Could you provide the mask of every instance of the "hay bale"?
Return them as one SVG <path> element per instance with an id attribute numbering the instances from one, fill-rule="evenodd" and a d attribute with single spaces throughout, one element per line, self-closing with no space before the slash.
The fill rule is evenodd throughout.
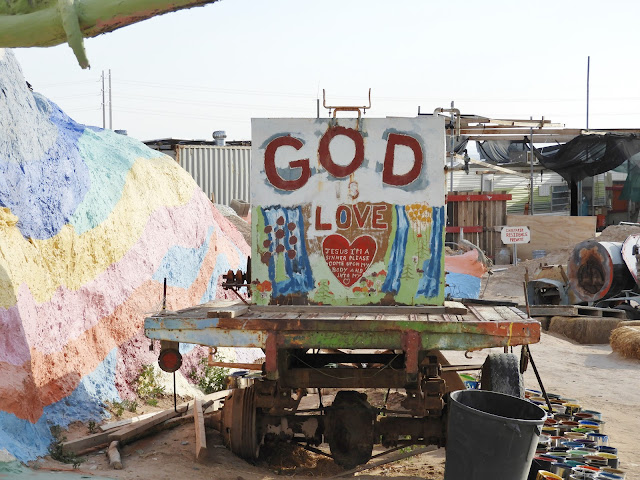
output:
<path id="1" fill-rule="evenodd" d="M 572 317 L 554 316 L 551 319 L 548 331 L 561 334 L 581 344 L 608 344 L 611 333 L 623 320 L 618 318 L 587 316 Z"/>
<path id="2" fill-rule="evenodd" d="M 610 341 L 613 351 L 627 358 L 631 358 L 640 359 L 640 321 L 634 321 L 632 322 L 625 322 L 611 332 Z"/>

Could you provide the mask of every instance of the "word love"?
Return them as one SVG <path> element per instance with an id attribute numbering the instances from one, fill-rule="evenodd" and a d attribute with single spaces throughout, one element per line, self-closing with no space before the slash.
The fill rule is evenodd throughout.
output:
<path id="1" fill-rule="evenodd" d="M 319 140 L 317 152 L 319 162 L 331 176 L 338 178 L 347 178 L 362 165 L 365 158 L 365 149 L 363 135 L 357 130 L 340 126 L 330 126 Z M 382 180 L 384 184 L 399 187 L 406 186 L 418 178 L 422 170 L 424 159 L 424 153 L 421 143 L 412 135 L 397 133 L 388 133 L 387 142 L 382 171 Z M 294 191 L 301 188 L 307 183 L 311 176 L 310 162 L 308 158 L 289 161 L 289 172 L 280 174 L 275 162 L 276 153 L 280 147 L 292 147 L 299 151 L 305 144 L 299 139 L 287 134 L 272 139 L 266 147 L 264 160 L 267 179 L 275 188 L 287 191 Z M 344 136 L 353 141 L 355 148 L 355 155 L 348 164 L 336 163 L 333 158 L 329 148 L 332 140 L 339 136 Z M 396 146 L 406 146 L 413 152 L 413 164 L 409 171 L 403 174 L 398 174 L 394 172 Z M 299 176 L 294 179 L 295 173 L 291 173 L 294 169 L 299 171 Z"/>
<path id="2" fill-rule="evenodd" d="M 384 230 L 388 229 L 388 225 L 384 219 L 384 214 L 389 206 L 385 204 L 372 205 L 359 203 L 361 204 L 341 205 L 336 209 L 335 216 L 335 223 L 338 229 L 350 229 L 355 225 L 361 229 L 367 226 L 373 229 Z M 315 230 L 333 230 L 332 223 L 322 223 L 322 207 L 317 205 L 315 213 Z"/>

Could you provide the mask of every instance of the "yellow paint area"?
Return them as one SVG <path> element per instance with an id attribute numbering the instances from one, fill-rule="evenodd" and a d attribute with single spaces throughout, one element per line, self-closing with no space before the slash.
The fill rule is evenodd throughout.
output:
<path id="1" fill-rule="evenodd" d="M 81 235 L 77 235 L 74 228 L 67 223 L 55 237 L 44 240 L 25 239 L 16 226 L 17 218 L 6 207 L 0 210 L 0 308 L 8 308 L 16 304 L 16 293 L 19 285 L 26 284 L 37 303 L 41 303 L 50 299 L 55 290 L 62 286 L 74 290 L 93 279 L 123 257 L 140 238 L 148 222 L 149 216 L 160 207 L 175 207 L 188 203 L 197 187 L 191 176 L 171 159 L 166 157 L 137 160 L 129 171 L 120 199 L 105 221 Z"/>

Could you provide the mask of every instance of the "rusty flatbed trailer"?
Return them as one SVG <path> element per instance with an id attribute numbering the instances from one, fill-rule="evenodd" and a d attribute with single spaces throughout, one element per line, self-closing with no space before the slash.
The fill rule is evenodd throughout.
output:
<path id="1" fill-rule="evenodd" d="M 443 414 L 445 393 L 457 387 L 455 382 L 446 382 L 447 376 L 462 370 L 477 369 L 478 365 L 449 366 L 439 350 L 475 350 L 492 347 L 510 347 L 539 342 L 540 324 L 516 308 L 503 306 L 403 307 L 258 306 L 224 302 L 212 302 L 176 312 L 162 312 L 145 319 L 145 333 L 148 338 L 163 341 L 164 352 L 176 353 L 177 341 L 215 347 L 259 347 L 265 352 L 265 362 L 257 367 L 263 374 L 250 388 L 234 390 L 227 399 L 218 420 L 218 426 L 232 451 L 245 459 L 256 459 L 262 442 L 271 438 L 281 438 L 316 446 L 326 440 L 336 463 L 349 467 L 366 462 L 370 457 L 373 444 L 380 443 L 390 448 L 408 444 L 434 444 L 442 446 L 446 443 L 446 420 Z M 407 392 L 400 411 L 371 407 L 364 392 L 354 390 L 364 388 L 400 388 Z M 300 409 L 300 402 L 310 388 L 349 389 L 338 392 L 332 405 L 308 410 Z M 517 362 L 513 365 L 513 354 L 509 354 L 511 375 L 519 375 Z"/>

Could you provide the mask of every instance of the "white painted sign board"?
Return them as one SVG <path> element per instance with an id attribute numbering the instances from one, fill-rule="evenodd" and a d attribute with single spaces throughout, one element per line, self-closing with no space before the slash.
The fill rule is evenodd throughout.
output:
<path id="1" fill-rule="evenodd" d="M 445 165 L 445 139 L 444 120 L 440 117 L 420 117 L 416 118 L 317 119 L 252 119 L 252 173 L 251 177 L 252 217 L 252 299 L 257 304 L 368 305 L 442 305 L 444 301 Z"/>
<path id="2" fill-rule="evenodd" d="M 520 244 L 529 243 L 531 240 L 531 234 L 529 228 L 525 226 L 506 226 L 502 228 L 501 235 L 501 239 L 504 244 Z"/>

